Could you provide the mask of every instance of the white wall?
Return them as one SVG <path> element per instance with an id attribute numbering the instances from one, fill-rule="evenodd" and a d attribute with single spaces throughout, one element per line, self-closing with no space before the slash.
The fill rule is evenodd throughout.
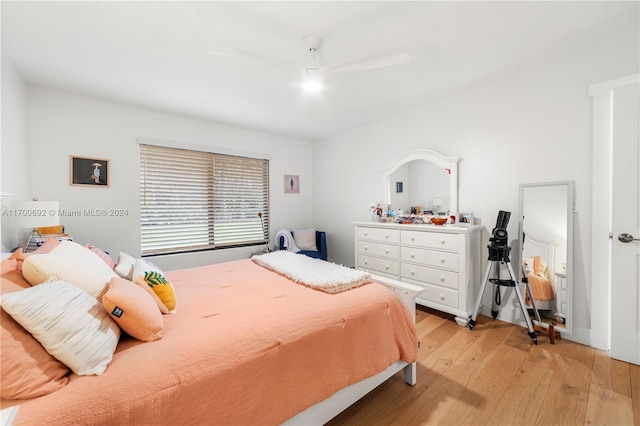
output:
<path id="1" fill-rule="evenodd" d="M 375 123 L 345 132 L 314 145 L 315 203 L 316 223 L 328 231 L 328 247 L 330 260 L 354 266 L 354 239 L 351 221 L 368 219 L 368 206 L 371 201 L 384 199 L 379 183 L 382 169 L 388 165 L 389 159 L 411 149 L 424 148 L 435 150 L 447 156 L 461 156 L 459 175 L 459 211 L 474 213 L 489 229 L 493 228 L 499 209 L 514 212 L 509 226 L 510 238 L 517 238 L 517 220 L 519 184 L 526 183 L 572 180 L 576 182 L 577 206 L 578 212 L 575 216 L 574 287 L 574 338 L 588 344 L 587 330 L 591 328 L 589 306 L 591 295 L 590 269 L 591 265 L 591 147 L 592 139 L 591 100 L 588 95 L 588 85 L 639 71 L 637 32 L 596 44 L 574 45 L 563 55 L 549 58 L 509 72 L 491 81 Z"/>
<path id="2" fill-rule="evenodd" d="M 312 179 L 312 148 L 310 143 L 163 113 L 80 96 L 50 89 L 31 87 L 29 94 L 32 174 L 33 178 L 31 195 L 43 200 L 59 200 L 61 210 L 105 209 L 128 209 L 128 215 L 121 217 L 62 217 L 61 222 L 77 242 L 94 244 L 116 256 L 120 250 L 136 257 L 140 256 L 139 175 L 139 159 L 138 138 L 159 139 L 194 146 L 207 146 L 233 152 L 265 154 L 270 160 L 271 236 L 284 227 L 312 227 L 313 186 Z M 110 159 L 110 188 L 70 186 L 69 171 L 70 155 Z M 152 261 L 162 268 L 174 269 L 249 257 L 251 252 L 260 248 L 252 247 L 211 251 L 175 256 L 154 257 Z M 296 174 L 300 176 L 300 194 L 284 194 L 283 174 Z"/>
<path id="3" fill-rule="evenodd" d="M 1 133 L 2 143 L 0 151 L 1 164 L 0 183 L 0 193 L 4 195 L 9 194 L 14 196 L 2 200 L 2 211 L 11 207 L 11 201 L 15 199 L 25 200 L 29 198 L 31 185 L 30 160 L 28 101 L 28 86 L 13 64 L 6 56 L 2 53 L 1 76 L 2 107 L 1 114 Z M 11 216 L 3 215 L 0 217 L 1 225 L 1 234 L 2 252 L 7 252 L 21 243 L 21 236 L 12 225 Z"/>

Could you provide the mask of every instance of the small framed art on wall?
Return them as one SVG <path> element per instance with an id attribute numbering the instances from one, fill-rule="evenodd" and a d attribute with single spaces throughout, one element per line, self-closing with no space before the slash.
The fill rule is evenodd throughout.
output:
<path id="1" fill-rule="evenodd" d="M 300 190 L 299 185 L 299 176 L 297 175 L 284 175 L 284 185 L 285 183 L 284 189 L 285 187 L 284 192 L 287 193 L 299 193 Z"/>
<path id="2" fill-rule="evenodd" d="M 70 156 L 70 184 L 74 186 L 88 186 L 109 187 L 110 172 L 109 167 L 109 160 L 105 159 Z"/>

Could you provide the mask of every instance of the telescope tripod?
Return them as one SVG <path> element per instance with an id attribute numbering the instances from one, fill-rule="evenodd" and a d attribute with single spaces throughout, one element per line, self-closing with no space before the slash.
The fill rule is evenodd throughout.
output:
<path id="1" fill-rule="evenodd" d="M 501 303 L 500 296 L 500 286 L 513 287 L 519 302 L 528 330 L 528 334 L 537 346 L 537 336 L 535 332 L 531 318 L 529 317 L 524 299 L 512 268 L 510 262 L 508 255 L 508 249 L 495 248 L 489 247 L 490 255 L 483 275 L 483 279 L 474 310 L 470 318 L 469 325 L 471 331 L 476 324 L 476 320 L 482 303 L 482 297 L 488 282 L 494 283 L 494 294 L 491 313 L 494 319 L 498 316 L 498 307 Z M 530 298 L 537 321 L 541 321 L 539 313 L 536 307 L 528 280 L 523 273 L 523 282 Z M 500 265 L 506 265 L 508 271 L 509 277 L 500 277 Z M 492 271 L 496 272 L 494 277 L 489 277 Z"/>

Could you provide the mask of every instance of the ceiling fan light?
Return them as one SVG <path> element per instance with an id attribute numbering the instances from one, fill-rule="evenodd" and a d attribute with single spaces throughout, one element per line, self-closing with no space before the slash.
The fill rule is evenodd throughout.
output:
<path id="1" fill-rule="evenodd" d="M 321 90 L 322 90 L 323 86 L 319 81 L 315 80 L 308 80 L 304 82 L 303 87 L 304 90 L 310 92 L 317 92 Z"/>

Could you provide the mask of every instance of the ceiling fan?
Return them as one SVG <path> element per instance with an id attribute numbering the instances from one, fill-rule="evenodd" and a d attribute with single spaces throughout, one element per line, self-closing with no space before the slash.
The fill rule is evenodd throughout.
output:
<path id="1" fill-rule="evenodd" d="M 316 35 L 311 34 L 303 37 L 303 41 L 310 55 L 310 62 L 302 68 L 304 75 L 303 88 L 308 91 L 318 91 L 322 89 L 322 76 L 331 73 L 352 72 L 365 71 L 407 63 L 411 61 L 411 55 L 408 47 L 397 48 L 376 52 L 338 63 L 326 66 L 320 66 L 317 61 L 323 42 L 322 38 Z M 301 69 L 300 65 L 286 63 L 259 55 L 238 50 L 232 52 L 212 51 L 213 55 L 233 58 L 255 64 L 290 69 Z"/>

